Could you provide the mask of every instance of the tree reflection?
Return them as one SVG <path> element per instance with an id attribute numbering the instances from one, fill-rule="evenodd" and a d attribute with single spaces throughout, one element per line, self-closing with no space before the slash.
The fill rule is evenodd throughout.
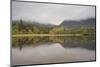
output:
<path id="1" fill-rule="evenodd" d="M 12 47 L 15 48 L 19 48 L 21 51 L 23 47 L 28 46 L 28 47 L 31 46 L 36 46 L 41 45 L 45 43 L 60 43 L 64 48 L 71 47 L 79 47 L 89 49 L 95 49 L 95 35 L 94 37 L 92 36 L 86 36 L 82 37 L 82 36 L 75 37 L 71 36 L 73 37 L 58 36 L 48 36 L 50 37 L 46 36 L 45 37 L 41 36 L 40 37 L 38 36 L 39 37 L 36 36 L 32 37 L 13 37 L 12 42 Z"/>

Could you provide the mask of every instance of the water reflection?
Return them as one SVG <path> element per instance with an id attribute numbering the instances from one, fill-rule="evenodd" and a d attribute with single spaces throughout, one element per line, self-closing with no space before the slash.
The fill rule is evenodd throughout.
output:
<path id="1" fill-rule="evenodd" d="M 22 38 L 15 38 L 11 39 L 13 40 L 12 44 L 13 42 L 12 47 L 13 45 L 12 52 L 12 64 L 15 65 L 19 65 L 34 64 L 50 63 L 68 62 L 81 61 L 88 61 L 95 60 L 95 37 L 26 37 L 28 38 L 24 37 Z"/>
<path id="2" fill-rule="evenodd" d="M 76 47 L 85 48 L 91 50 L 95 50 L 96 46 L 95 48 L 95 39 L 94 38 L 86 37 L 23 37 L 19 38 L 20 37 L 16 38 L 13 38 L 13 45 L 12 45 L 15 49 L 16 47 L 20 49 L 20 50 L 25 46 L 36 46 L 41 45 L 45 43 L 59 43 L 65 48 L 69 47 L 67 48 Z"/>

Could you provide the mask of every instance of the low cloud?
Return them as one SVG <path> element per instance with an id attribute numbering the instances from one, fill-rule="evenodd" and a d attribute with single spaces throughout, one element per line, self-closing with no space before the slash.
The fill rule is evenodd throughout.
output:
<path id="1" fill-rule="evenodd" d="M 95 7 L 91 6 L 86 6 L 70 5 L 66 5 L 54 4 L 38 3 L 20 2 L 13 1 L 12 4 L 12 20 L 20 20 L 20 19 L 33 21 L 35 21 L 33 20 L 38 21 L 44 24 L 53 24 L 58 25 L 64 20 L 77 20 L 84 19 L 88 18 L 95 17 Z"/>

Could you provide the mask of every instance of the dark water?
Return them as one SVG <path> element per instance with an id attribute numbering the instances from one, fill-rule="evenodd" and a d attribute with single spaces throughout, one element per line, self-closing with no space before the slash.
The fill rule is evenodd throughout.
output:
<path id="1" fill-rule="evenodd" d="M 96 49 L 95 42 L 95 37 L 19 37 L 21 38 L 17 37 L 19 38 L 13 38 L 12 41 L 13 39 L 12 44 L 12 65 L 20 65 L 35 64 L 53 63 L 68 62 L 83 61 L 91 61 L 95 60 L 95 47 Z"/>

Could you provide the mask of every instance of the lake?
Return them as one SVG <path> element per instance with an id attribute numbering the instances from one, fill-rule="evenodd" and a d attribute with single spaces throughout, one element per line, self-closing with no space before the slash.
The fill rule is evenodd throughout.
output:
<path id="1" fill-rule="evenodd" d="M 55 36 L 47 36 L 43 37 L 42 35 L 41 37 L 35 36 L 37 37 L 33 36 L 35 37 L 13 37 L 12 40 L 12 59 L 11 57 L 12 63 L 10 64 L 15 65 L 21 65 L 34 64 L 38 64 L 53 63 L 71 62 L 82 61 L 94 61 L 96 60 L 95 56 L 96 44 L 95 37 L 87 37 L 79 36 L 76 37 L 72 36 L 74 37 L 68 36 L 70 37 L 66 36 L 64 37 L 58 36 L 59 37 Z"/>

